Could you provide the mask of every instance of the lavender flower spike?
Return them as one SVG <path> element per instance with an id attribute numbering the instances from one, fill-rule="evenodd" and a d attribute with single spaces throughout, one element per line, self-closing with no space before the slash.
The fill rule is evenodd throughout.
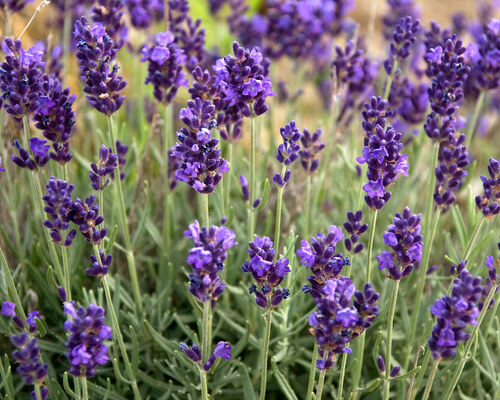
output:
<path id="1" fill-rule="evenodd" d="M 387 268 L 389 273 L 389 278 L 395 280 L 400 280 L 409 275 L 422 259 L 423 237 L 420 233 L 420 228 L 421 214 L 415 215 L 411 214 L 411 210 L 406 206 L 402 214 L 396 213 L 394 220 L 394 225 L 389 225 L 383 236 L 384 238 L 384 243 L 392 248 L 393 252 L 384 251 L 376 258 L 379 262 L 379 269 Z"/>
<path id="2" fill-rule="evenodd" d="M 29 150 L 23 149 L 17 139 L 14 140 L 13 146 L 17 148 L 19 152 L 19 156 L 11 156 L 11 160 L 18 166 L 21 168 L 27 168 L 33 171 L 46 165 L 50 159 L 48 152 L 51 147 L 45 143 L 48 141 L 42 139 L 36 138 L 30 138 L 29 141 Z"/>
<path id="3" fill-rule="evenodd" d="M 141 62 L 148 61 L 148 75 L 145 82 L 147 84 L 151 83 L 154 88 L 153 93 L 156 99 L 164 104 L 169 104 L 174 98 L 179 87 L 183 86 L 187 87 L 187 79 L 185 75 L 182 71 L 187 61 L 187 57 L 174 41 L 175 37 L 170 31 L 157 33 L 154 45 L 150 47 L 146 45 L 141 50 L 142 55 Z"/>
<path id="4" fill-rule="evenodd" d="M 315 132 L 311 134 L 308 129 L 304 129 L 300 139 L 301 139 L 302 147 L 299 152 L 301 163 L 304 170 L 310 174 L 313 174 L 317 169 L 319 165 L 318 153 L 324 149 L 325 145 L 324 143 L 320 141 L 322 131 L 319 127 Z"/>
<path id="5" fill-rule="evenodd" d="M 190 281 L 189 288 L 191 294 L 201 302 L 211 301 L 213 307 L 218 296 L 220 296 L 225 288 L 225 284 L 221 282 L 219 275 L 219 271 L 223 270 L 223 264 L 227 256 L 228 249 L 237 244 L 235 241 L 235 235 L 233 231 L 225 227 L 218 227 L 213 225 L 209 228 L 206 227 L 200 228 L 198 221 L 196 219 L 194 223 L 189 225 L 189 229 L 184 232 L 185 236 L 192 239 L 194 243 L 194 247 L 190 250 L 187 261 L 193 271 L 189 276 Z"/>
<path id="6" fill-rule="evenodd" d="M 105 115 L 110 116 L 122 106 L 125 98 L 119 92 L 128 84 L 117 73 L 119 67 L 115 62 L 117 50 L 102 24 L 96 23 L 90 26 L 86 18 L 83 17 L 75 23 L 74 39 L 78 42 L 76 55 L 80 66 L 80 74 L 81 78 L 85 84 L 84 91 L 87 95 L 90 105 Z"/>
<path id="7" fill-rule="evenodd" d="M 85 270 L 86 274 L 90 276 L 96 276 L 102 279 L 109 271 L 109 267 L 112 261 L 112 256 L 108 255 L 106 256 L 104 252 L 99 249 L 99 261 L 95 255 L 90 255 L 90 259 L 92 263 L 92 267 Z"/>
<path id="8" fill-rule="evenodd" d="M 272 309 L 276 307 L 285 299 L 289 296 L 289 290 L 286 288 L 277 288 L 283 281 L 290 270 L 289 266 L 289 260 L 284 258 L 274 261 L 275 255 L 275 251 L 272 240 L 267 237 L 256 237 L 254 241 L 250 242 L 248 252 L 251 261 L 245 260 L 242 268 L 243 272 L 250 272 L 258 286 L 252 284 L 249 290 L 251 294 L 255 293 L 256 298 L 255 300 L 257 305 L 266 309 Z"/>
<path id="9" fill-rule="evenodd" d="M 378 307 L 374 306 L 370 315 L 371 320 L 367 323 L 365 315 L 355 306 L 351 305 L 353 295 L 362 297 L 361 293 L 355 292 L 355 288 L 350 279 L 345 277 L 341 277 L 338 279 L 332 278 L 327 281 L 321 292 L 321 296 L 314 299 L 318 309 L 309 316 L 310 331 L 315 337 L 320 358 L 317 362 L 317 368 L 321 370 L 329 369 L 335 364 L 338 354 L 349 353 L 353 351 L 346 345 L 367 328 L 378 313 Z M 375 304 L 379 297 L 376 296 Z"/>
<path id="10" fill-rule="evenodd" d="M 99 216 L 99 208 L 97 204 L 95 204 L 95 196 L 88 196 L 84 202 L 78 198 L 72 202 L 68 215 L 68 219 L 70 220 L 78 226 L 80 231 L 87 241 L 95 245 L 100 243 L 103 240 L 107 233 L 107 227 L 100 230 L 97 228 L 104 220 L 103 216 Z"/>
<path id="11" fill-rule="evenodd" d="M 63 240 L 62 231 L 65 231 L 69 229 L 70 215 L 70 210 L 73 204 L 71 197 L 74 186 L 63 180 L 57 180 L 53 177 L 51 177 L 46 186 L 48 194 L 42 197 L 45 203 L 44 211 L 50 216 L 51 220 L 47 220 L 43 221 L 43 225 L 50 230 L 51 239 L 56 243 L 63 246 L 70 246 L 76 234 L 76 230 L 71 230 Z"/>
<path id="12" fill-rule="evenodd" d="M 73 375 L 78 377 L 83 376 L 90 378 L 95 375 L 97 366 L 106 364 L 109 359 L 107 355 L 108 348 L 103 342 L 108 339 L 112 338 L 111 328 L 105 325 L 104 309 L 93 304 L 90 304 L 87 309 L 80 307 L 76 310 L 74 301 L 64 304 L 65 313 L 71 316 L 73 320 L 67 320 L 64 324 L 65 329 L 69 334 L 66 344 L 67 351 L 66 356 L 70 362 L 71 366 L 69 372 Z"/>
<path id="13" fill-rule="evenodd" d="M 298 153 L 300 149 L 300 145 L 297 143 L 301 137 L 300 132 L 296 127 L 295 121 L 291 121 L 290 123 L 280 129 L 280 133 L 284 142 L 278 146 L 278 151 L 275 158 L 285 167 L 290 167 L 299 157 Z M 273 175 L 273 180 L 277 186 L 283 188 L 290 178 L 291 171 L 286 168 L 283 177 L 281 173 Z"/>
<path id="14" fill-rule="evenodd" d="M 263 55 L 255 48 L 251 50 L 243 48 L 237 42 L 233 42 L 233 49 L 234 57 L 230 55 L 218 60 L 214 68 L 217 76 L 216 82 L 220 88 L 220 95 L 229 106 L 236 106 L 241 114 L 246 117 L 251 117 L 250 105 L 252 107 L 254 115 L 258 116 L 264 114 L 269 107 L 265 104 L 267 97 L 276 95 L 272 89 L 272 84 L 269 78 L 265 77 L 266 73 L 263 63 Z"/>
<path id="15" fill-rule="evenodd" d="M 208 101 L 203 101 L 199 99 L 188 101 L 187 108 L 182 109 L 179 116 L 186 126 L 181 129 L 177 136 L 179 140 L 172 148 L 172 156 L 178 158 L 180 162 L 175 173 L 176 180 L 183 181 L 187 183 L 200 193 L 212 193 L 222 178 L 222 173 L 229 172 L 229 166 L 226 160 L 220 157 L 221 152 L 218 148 L 219 140 L 211 138 L 211 130 L 217 125 L 214 119 L 215 107 Z"/>
<path id="16" fill-rule="evenodd" d="M 410 49 L 416 41 L 418 33 L 420 32 L 420 20 L 414 20 L 411 16 L 407 16 L 401 19 L 400 23 L 395 28 L 390 46 L 389 57 L 384 63 L 384 67 L 388 75 L 392 75 L 394 63 L 397 62 L 399 66 L 405 58 L 409 57 Z"/>
<path id="17" fill-rule="evenodd" d="M 478 208 L 483 214 L 486 217 L 490 218 L 500 213 L 500 161 L 493 158 L 490 158 L 488 167 L 489 179 L 484 176 L 480 176 L 483 183 L 484 196 L 476 196 L 475 201 Z"/>
<path id="18" fill-rule="evenodd" d="M 109 184 L 111 180 L 110 178 L 106 178 L 107 176 L 111 176 L 114 172 L 118 164 L 117 159 L 118 159 L 117 154 L 113 154 L 111 148 L 108 148 L 104 145 L 102 145 L 99 152 L 100 157 L 97 165 L 94 163 L 91 164 L 91 171 L 89 171 L 89 176 L 93 189 L 97 191 L 105 189 Z"/>

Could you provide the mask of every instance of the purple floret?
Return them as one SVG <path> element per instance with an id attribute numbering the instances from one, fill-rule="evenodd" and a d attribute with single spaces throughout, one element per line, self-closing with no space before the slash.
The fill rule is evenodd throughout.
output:
<path id="1" fill-rule="evenodd" d="M 483 196 L 476 196 L 475 201 L 478 208 L 483 214 L 486 217 L 490 218 L 500 213 L 500 161 L 490 157 L 488 168 L 489 178 L 482 176 L 481 177 L 484 192 Z"/>

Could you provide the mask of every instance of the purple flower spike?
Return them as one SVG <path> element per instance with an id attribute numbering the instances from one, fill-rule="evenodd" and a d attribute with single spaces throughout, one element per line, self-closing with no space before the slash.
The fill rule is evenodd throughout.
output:
<path id="1" fill-rule="evenodd" d="M 278 146 L 278 151 L 276 155 L 276 159 L 282 164 L 289 166 L 295 162 L 298 158 L 298 152 L 301 146 L 297 143 L 301 137 L 300 131 L 296 127 L 295 121 L 292 121 L 284 127 L 280 128 L 280 133 L 282 137 L 283 143 Z"/>
<path id="2" fill-rule="evenodd" d="M 301 137 L 302 148 L 300 149 L 299 154 L 301 160 L 301 164 L 304 170 L 311 174 L 315 172 L 319 165 L 318 153 L 324 149 L 325 145 L 320 141 L 322 130 L 319 128 L 312 134 L 305 128 Z"/>
<path id="3" fill-rule="evenodd" d="M 484 192 L 483 196 L 476 196 L 475 201 L 478 208 L 483 214 L 486 217 L 491 218 L 500 213 L 500 161 L 490 157 L 488 168 L 489 178 L 482 176 L 481 177 Z"/>
<path id="4" fill-rule="evenodd" d="M 413 0 L 387 0 L 387 12 L 382 19 L 384 27 L 383 30 L 384 36 L 386 40 L 390 40 L 396 27 L 400 22 L 402 18 L 409 16 L 414 19 L 418 19 L 421 13 L 418 7 Z"/>
<path id="5" fill-rule="evenodd" d="M 87 275 L 92 276 L 96 276 L 102 279 L 109 271 L 109 267 L 112 261 L 112 255 L 107 255 L 101 250 L 99 250 L 99 261 L 95 255 L 90 255 L 90 259 L 92 263 L 92 267 L 87 269 L 86 270 Z"/>
<path id="6" fill-rule="evenodd" d="M 90 304 L 87 309 L 80 307 L 76 310 L 74 302 L 65 303 L 65 313 L 71 316 L 73 320 L 67 320 L 64 325 L 69 334 L 66 344 L 67 351 L 66 356 L 70 362 L 71 366 L 69 372 L 73 375 L 78 377 L 83 376 L 90 378 L 94 376 L 98 365 L 105 365 L 110 358 L 107 356 L 108 348 L 103 342 L 108 339 L 112 338 L 111 328 L 105 325 L 105 310 L 99 307 L 94 304 Z"/>
<path id="7" fill-rule="evenodd" d="M 219 273 L 223 268 L 223 264 L 227 256 L 227 251 L 236 244 L 234 232 L 226 227 L 218 227 L 213 225 L 209 228 L 205 227 L 201 228 L 196 220 L 193 224 L 189 225 L 189 230 L 184 232 L 185 236 L 193 240 L 194 246 L 190 251 L 187 261 L 193 270 L 189 277 L 190 281 L 189 286 L 190 293 L 201 302 L 211 301 L 213 306 L 215 302 L 225 289 L 225 284 L 220 281 Z"/>
<path id="8" fill-rule="evenodd" d="M 387 268 L 389 273 L 388 278 L 395 280 L 400 280 L 410 274 L 415 267 L 421 261 L 423 244 L 423 237 L 420 233 L 420 228 L 421 214 L 415 215 L 411 214 L 411 210 L 406 206 L 402 214 L 396 213 L 394 220 L 394 225 L 389 225 L 383 236 L 384 238 L 384 243 L 392 248 L 393 252 L 384 251 L 376 258 L 379 262 L 379 269 Z"/>
<path id="9" fill-rule="evenodd" d="M 394 71 L 392 70 L 395 62 L 397 61 L 399 65 L 409 56 L 411 47 L 416 43 L 417 36 L 420 31 L 420 20 L 414 20 L 411 16 L 407 16 L 401 19 L 400 23 L 395 27 L 390 46 L 389 57 L 384 63 L 384 67 L 388 75 L 391 75 Z"/>
<path id="10" fill-rule="evenodd" d="M 356 159 L 360 164 L 367 163 L 368 167 L 367 173 L 368 183 L 362 187 L 367 194 L 365 197 L 365 201 L 372 210 L 380 210 L 387 202 L 391 198 L 391 193 L 386 189 L 393 184 L 399 175 L 408 176 L 409 165 L 407 159 L 407 155 L 399 153 L 403 147 L 401 142 L 402 134 L 397 132 L 389 125 L 385 130 L 378 123 L 375 127 L 375 132 L 371 131 L 372 121 L 378 121 L 385 124 L 385 112 L 372 112 L 368 109 L 362 113 L 365 119 L 364 126 L 367 133 L 362 155 Z M 376 98 L 372 98 L 372 105 L 376 105 L 376 110 L 385 110 L 386 106 L 385 102 Z"/>
<path id="11" fill-rule="evenodd" d="M 266 73 L 263 63 L 263 55 L 255 48 L 251 50 L 243 48 L 237 42 L 233 42 L 233 48 L 234 57 L 230 55 L 218 60 L 214 68 L 217 76 L 216 82 L 220 89 L 220 95 L 229 106 L 236 106 L 242 116 L 251 117 L 251 106 L 255 117 L 264 114 L 269 107 L 265 104 L 267 97 L 276 95 L 272 89 L 272 84 Z"/>
<path id="12" fill-rule="evenodd" d="M 85 84 L 84 91 L 86 93 L 89 104 L 100 112 L 108 116 L 114 114 L 123 104 L 125 97 L 120 94 L 127 84 L 117 73 L 119 68 L 115 62 L 117 50 L 114 45 L 112 39 L 107 34 L 102 24 L 98 22 L 90 26 L 86 18 L 83 17 L 75 23 L 74 38 L 77 43 L 77 50 L 76 54 L 80 67 L 80 74 L 81 78 Z"/>
<path id="13" fill-rule="evenodd" d="M 186 126 L 182 128 L 177 134 L 178 141 L 171 149 L 171 155 L 179 160 L 178 168 L 175 173 L 176 180 L 183 181 L 187 183 L 200 193 L 211 193 L 215 190 L 215 186 L 221 181 L 223 173 L 229 172 L 229 166 L 226 160 L 220 157 L 221 152 L 218 148 L 219 140 L 211 138 L 211 131 L 216 125 L 216 121 L 214 120 L 215 108 L 208 100 L 203 101 L 199 98 L 193 101 L 191 99 L 187 104 L 187 108 L 182 109 L 179 116 Z"/>
<path id="14" fill-rule="evenodd" d="M 477 42 L 469 45 L 475 47 L 472 49 L 469 48 L 469 54 L 472 64 L 472 72 L 475 79 L 483 90 L 492 90 L 498 88 L 500 84 L 500 40 L 499 19 L 491 19 L 489 22 L 482 25 L 482 33 L 478 35 Z"/>
<path id="15" fill-rule="evenodd" d="M 319 296 L 314 299 L 318 309 L 309 316 L 310 331 L 315 337 L 320 358 L 317 362 L 317 369 L 330 369 L 335 363 L 339 354 L 346 353 L 351 353 L 351 349 L 347 346 L 350 341 L 360 335 L 371 323 L 378 313 L 376 305 L 378 294 L 366 292 L 371 290 L 368 284 L 364 291 L 375 305 L 369 307 L 370 311 L 359 304 L 359 298 L 364 299 L 362 293 L 356 292 L 351 280 L 345 277 L 329 279 L 323 287 Z M 351 305 L 353 295 L 355 295 L 355 303 Z"/>
<path id="16" fill-rule="evenodd" d="M 36 138 L 30 138 L 29 141 L 29 151 L 21 147 L 20 143 L 16 138 L 14 141 L 13 146 L 17 148 L 19 152 L 19 156 L 11 156 L 11 160 L 18 166 L 22 168 L 27 168 L 32 171 L 38 168 L 40 168 L 46 165 L 50 159 L 48 152 L 50 148 L 50 145 L 46 145 L 47 141 L 42 139 Z"/>
<path id="17" fill-rule="evenodd" d="M 0 89 L 2 96 L 5 111 L 19 121 L 23 116 L 32 114 L 37 109 L 37 101 L 42 92 L 42 77 L 44 66 L 42 58 L 44 52 L 37 46 L 33 46 L 27 51 L 23 50 L 21 40 L 17 39 L 5 38 L 3 46 L 3 49 L 6 54 L 5 60 L 0 67 Z"/>
<path id="18" fill-rule="evenodd" d="M 357 254 L 364 249 L 364 243 L 358 243 L 360 236 L 364 234 L 368 229 L 368 224 L 361 224 L 363 216 L 362 212 L 363 211 L 359 210 L 354 213 L 349 211 L 347 214 L 347 221 L 343 223 L 344 228 L 349 235 L 350 233 L 350 237 L 344 239 L 344 244 L 347 251 L 352 252 L 352 254 Z"/>
<path id="19" fill-rule="evenodd" d="M 6 11 L 13 13 L 21 11 L 27 4 L 32 3 L 33 3 L 33 0 L 4 0 L 0 3 L 0 7 Z"/>
<path id="20" fill-rule="evenodd" d="M 333 278 L 338 278 L 343 268 L 350 261 L 340 253 L 336 253 L 336 246 L 338 242 L 342 240 L 344 236 L 340 228 L 333 225 L 329 227 L 329 232 L 326 236 L 319 232 L 315 237 L 311 237 L 311 245 L 305 240 L 301 240 L 301 248 L 297 251 L 297 255 L 300 259 L 302 265 L 310 268 L 313 275 L 307 277 L 311 286 L 308 290 L 312 297 L 316 298 L 320 297 L 327 280 Z"/>
<path id="21" fill-rule="evenodd" d="M 117 154 L 113 154 L 111 148 L 108 148 L 104 145 L 102 145 L 99 152 L 100 157 L 97 165 L 94 163 L 91 164 L 91 171 L 89 171 L 89 176 L 93 189 L 97 191 L 100 190 L 104 190 L 110 183 L 111 179 L 105 177 L 113 175 L 118 163 L 117 160 L 118 159 Z"/>
<path id="22" fill-rule="evenodd" d="M 47 376 L 48 368 L 48 364 L 42 364 L 40 360 L 40 350 L 36 338 L 30 338 L 27 333 L 24 332 L 20 334 L 11 336 L 11 342 L 17 349 L 12 354 L 12 356 L 19 365 L 16 369 L 16 372 L 22 377 L 23 381 L 26 385 L 42 385 Z"/>
<path id="23" fill-rule="evenodd" d="M 46 186 L 48 194 L 42 197 L 45 203 L 44 211 L 46 212 L 51 219 L 43 221 L 43 225 L 50 230 L 51 239 L 56 243 L 62 246 L 70 246 L 76 234 L 76 230 L 70 230 L 64 239 L 61 232 L 69 230 L 69 222 L 71 221 L 70 210 L 73 204 L 71 196 L 74 186 L 65 181 L 57 180 L 53 177 L 51 177 Z"/>
<path id="24" fill-rule="evenodd" d="M 154 44 L 150 47 L 146 45 L 141 50 L 142 56 L 141 61 L 148 61 L 148 75 L 145 82 L 147 84 L 151 83 L 154 88 L 153 93 L 156 99 L 164 104 L 169 104 L 174 98 L 179 87 L 183 86 L 187 87 L 187 79 L 182 71 L 187 59 L 182 49 L 180 49 L 174 41 L 175 37 L 170 31 L 158 33 Z"/>
<path id="25" fill-rule="evenodd" d="M 68 212 L 67 218 L 78 226 L 79 230 L 88 242 L 97 245 L 103 240 L 107 233 L 107 227 L 100 230 L 97 228 L 104 220 L 103 216 L 99 216 L 99 208 L 97 204 L 95 204 L 95 196 L 88 196 L 84 202 L 78 198 L 73 201 Z"/>
<path id="26" fill-rule="evenodd" d="M 481 298 L 484 288 L 481 284 L 481 278 L 472 276 L 465 268 L 454 281 L 451 296 L 444 296 L 436 301 L 434 305 L 430 307 L 432 314 L 436 316 L 437 320 L 429 340 L 429 347 L 432 352 L 433 358 L 437 360 L 453 357 L 460 342 L 465 342 L 471 337 L 470 333 L 463 332 L 468 325 L 477 325 L 476 317 L 480 314 L 477 304 Z"/>
<path id="27" fill-rule="evenodd" d="M 288 288 L 283 289 L 277 288 L 283 281 L 290 270 L 289 265 L 289 260 L 285 258 L 281 258 L 274 261 L 276 251 L 270 238 L 266 237 L 256 237 L 253 242 L 249 242 L 248 252 L 250 259 L 245 261 L 242 267 L 243 272 L 250 272 L 256 282 L 258 287 L 253 283 L 248 292 L 256 294 L 256 304 L 263 308 L 272 309 L 278 306 L 282 300 L 287 298 L 289 294 Z"/>
<path id="28" fill-rule="evenodd" d="M 182 342 L 180 342 L 180 349 L 181 353 L 185 354 L 186 356 L 194 362 L 200 364 L 200 362 L 202 358 L 201 352 L 197 345 L 193 344 L 191 349 L 188 347 L 186 343 Z"/>
<path id="29" fill-rule="evenodd" d="M 76 95 L 70 95 L 70 87 L 63 90 L 61 81 L 54 75 L 49 76 L 45 74 L 42 81 L 42 94 L 37 101 L 37 108 L 35 111 L 33 119 L 37 128 L 43 131 L 44 138 L 52 142 L 53 151 L 50 154 L 50 158 L 62 165 L 64 165 L 72 159 L 72 155 L 69 151 L 69 140 L 72 134 L 75 121 L 75 114 L 72 107 L 76 99 Z"/>
<path id="30" fill-rule="evenodd" d="M 106 31 L 112 40 L 116 48 L 120 49 L 127 40 L 128 29 L 127 29 L 124 18 L 125 11 L 123 8 L 126 2 L 119 0 L 99 0 L 93 4 L 91 11 L 91 20 L 95 23 L 99 23 L 106 28 Z"/>

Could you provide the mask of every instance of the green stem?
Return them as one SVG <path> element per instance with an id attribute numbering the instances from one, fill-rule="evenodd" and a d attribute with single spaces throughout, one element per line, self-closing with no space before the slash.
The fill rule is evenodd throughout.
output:
<path id="1" fill-rule="evenodd" d="M 19 297 L 14 281 L 4 253 L 0 245 L 0 262 L 3 267 L 3 270 L 7 280 L 8 288 L 11 297 L 16 305 L 16 312 L 18 312 L 21 319 L 26 321 L 26 316 Z"/>
<path id="2" fill-rule="evenodd" d="M 61 248 L 63 265 L 64 281 L 64 285 L 66 293 L 67 298 L 67 302 L 72 300 L 71 288 L 70 279 L 70 273 L 68 259 L 68 250 L 66 246 L 62 246 Z"/>
<path id="3" fill-rule="evenodd" d="M 467 260 L 478 237 L 482 227 L 486 219 L 484 215 L 483 214 L 481 218 L 478 222 L 469 241 L 469 242 L 462 258 L 463 262 Z"/>
<path id="4" fill-rule="evenodd" d="M 324 369 L 322 370 L 321 370 L 318 381 L 318 384 L 316 393 L 315 400 L 321 400 L 323 391 L 325 378 L 326 372 L 328 370 Z"/>
<path id="5" fill-rule="evenodd" d="M 304 230 L 303 237 L 306 238 L 309 236 L 310 232 L 311 210 L 311 174 L 307 173 L 306 184 L 306 191 L 305 212 L 305 217 L 306 217 Z"/>
<path id="6" fill-rule="evenodd" d="M 202 394 L 202 400 L 209 400 L 208 392 L 207 377 L 207 372 L 202 369 L 201 371 L 200 369 L 200 375 Z"/>
<path id="7" fill-rule="evenodd" d="M 434 141 L 433 148 L 432 169 L 430 172 L 430 176 L 426 202 L 425 215 L 424 241 L 425 241 L 423 258 L 418 275 L 417 288 L 414 309 L 412 316 L 410 334 L 407 343 L 407 350 L 403 365 L 406 369 L 413 349 L 413 345 L 416 333 L 418 320 L 426 277 L 433 241 L 440 215 L 440 209 L 435 214 L 432 212 L 433 202 L 433 196 L 436 183 L 435 169 L 438 163 L 439 143 Z"/>
<path id="8" fill-rule="evenodd" d="M 434 360 L 430 374 L 427 383 L 422 400 L 427 400 L 431 391 L 436 372 L 437 371 L 440 360 Z"/>
<path id="9" fill-rule="evenodd" d="M 129 273 L 133 290 L 134 299 L 137 307 L 142 311 L 142 302 L 141 293 L 138 280 L 135 259 L 130 237 L 127 221 L 126 210 L 125 206 L 122 186 L 120 176 L 121 171 L 119 165 L 117 165 L 116 178 L 115 180 L 118 193 L 119 207 L 119 213 L 127 251 L 126 255 Z M 113 148 L 113 152 L 117 154 L 117 148 L 115 138 L 112 116 L 108 116 L 107 120 L 108 124 L 108 130 L 111 143 Z"/>
<path id="10" fill-rule="evenodd" d="M 169 172 L 169 150 L 172 146 L 173 128 L 173 107 L 170 103 L 164 106 L 164 128 L 163 151 L 163 167 L 162 165 L 164 180 L 164 205 L 163 210 L 164 214 L 163 223 L 164 254 L 166 255 L 170 249 L 171 237 L 171 220 L 172 216 L 171 207 L 172 209 L 171 200 Z"/>
<path id="11" fill-rule="evenodd" d="M 42 397 L 40 388 L 41 387 L 37 384 L 34 385 L 35 396 L 36 400 L 42 400 Z M 84 398 L 84 400 L 89 400 L 86 398 Z M 84 377 L 83 379 L 85 379 Z"/>
<path id="12" fill-rule="evenodd" d="M 229 140 L 227 146 L 227 161 L 229 165 L 230 169 L 230 171 L 226 179 L 225 188 L 225 200 L 227 200 L 227 204 L 229 204 L 231 194 L 231 190 L 232 176 L 234 173 L 234 171 L 232 163 L 233 157 L 233 145 L 232 138 L 233 137 L 229 136 Z"/>
<path id="13" fill-rule="evenodd" d="M 139 400 L 142 398 L 140 393 L 134 372 L 130 361 L 128 355 L 127 351 L 120 328 L 120 326 L 116 314 L 111 296 L 109 285 L 107 280 L 107 276 L 102 277 L 102 282 L 104 289 L 114 335 L 118 343 L 120 350 L 124 363 L 128 378 L 131 382 L 132 389 L 134 393 L 134 399 Z M 97 246 L 94 246 L 94 250 L 98 256 L 99 254 Z"/>
<path id="14" fill-rule="evenodd" d="M 202 337 L 202 360 L 204 364 L 208 360 L 210 353 L 210 349 L 211 345 L 210 342 L 212 321 L 211 308 L 211 300 L 208 300 L 203 303 L 204 304 L 203 309 L 203 314 Z"/>
<path id="15" fill-rule="evenodd" d="M 398 293 L 400 281 L 396 280 L 394 283 L 392 294 L 388 319 L 387 332 L 387 340 L 386 363 L 386 368 L 384 386 L 384 394 L 383 398 L 386 400 L 389 399 L 391 378 L 390 376 L 391 368 L 390 368 L 392 356 L 392 344 L 393 322 L 395 312 Z"/>
<path id="16" fill-rule="evenodd" d="M 470 339 L 468 340 L 462 355 L 461 361 L 449 385 L 445 396 L 445 400 L 449 400 L 450 399 L 459 380 L 465 365 L 469 359 L 469 353 L 475 340 L 477 340 L 476 336 L 478 333 L 479 329 L 497 289 L 498 285 L 494 284 L 489 293 L 484 303 L 483 308 L 477 320 L 477 325 L 474 325 L 471 335 Z"/>
<path id="17" fill-rule="evenodd" d="M 280 239 L 281 219 L 282 209 L 283 189 L 285 188 L 278 187 L 277 207 L 276 211 L 276 215 L 275 234 L 274 239 L 275 255 L 274 260 L 276 261 L 279 257 L 279 245 Z M 286 168 L 283 164 L 281 175 L 283 177 L 286 171 Z"/>
<path id="18" fill-rule="evenodd" d="M 248 225 L 249 229 L 248 236 L 248 240 L 252 242 L 255 229 L 255 212 L 252 211 L 253 203 L 256 198 L 256 157 L 256 128 L 255 117 L 252 116 L 250 119 L 251 126 L 250 133 L 250 181 L 249 185 L 250 193 L 250 199 L 248 213 Z"/>
<path id="19" fill-rule="evenodd" d="M 388 76 L 385 89 L 384 95 L 383 99 L 388 99 L 392 85 L 393 80 L 395 75 L 395 70 L 397 69 L 398 65 L 397 59 L 396 61 L 395 59 L 392 68 L 390 76 L 389 74 Z"/>
<path id="20" fill-rule="evenodd" d="M 208 194 L 202 194 L 202 226 L 209 228 L 209 211 L 208 198 Z"/>
<path id="21" fill-rule="evenodd" d="M 341 370 L 339 379 L 338 394 L 337 398 L 342 400 L 344 381 L 345 374 L 347 359 L 347 353 L 343 353 L 342 357 L 341 366 Z M 348 343 L 346 347 L 349 348 L 350 344 Z"/>
<path id="22" fill-rule="evenodd" d="M 376 224 L 377 220 L 378 210 L 374 210 L 372 216 L 372 220 L 370 230 L 370 235 L 368 247 L 367 271 L 366 276 L 366 282 L 370 282 L 371 274 L 371 265 L 373 249 L 373 245 L 375 233 Z"/>
<path id="23" fill-rule="evenodd" d="M 477 99 L 472 119 L 466 131 L 466 141 L 465 145 L 468 149 L 469 148 L 473 136 L 480 112 L 486 96 L 486 92 L 485 90 L 481 90 L 478 99 Z"/>
<path id="24" fill-rule="evenodd" d="M 318 354 L 318 351 L 316 342 L 315 341 L 314 346 L 313 355 L 311 359 L 310 371 L 309 376 L 306 400 L 311 400 L 312 398 L 315 379 L 316 371 L 317 367 L 316 366 Z"/>
<path id="25" fill-rule="evenodd" d="M 80 378 L 82 386 L 82 400 L 88 400 L 88 393 L 87 380 L 85 376 Z"/>
<path id="26" fill-rule="evenodd" d="M 271 333 L 272 317 L 272 309 L 268 309 L 265 317 L 266 321 L 266 334 L 264 338 L 262 350 L 263 351 L 261 360 L 262 362 L 261 385 L 260 388 L 260 400 L 265 400 L 267 381 L 267 370 L 269 347 Z"/>
<path id="27" fill-rule="evenodd" d="M 366 336 L 364 331 L 357 340 L 358 344 L 357 343 L 356 356 L 356 369 L 353 376 L 353 388 L 358 388 L 359 386 L 362 371 L 363 363 L 364 352 L 365 342 Z M 356 400 L 360 394 L 359 390 L 352 393 L 352 400 Z"/>
<path id="28" fill-rule="evenodd" d="M 424 377 L 425 377 L 425 372 L 427 369 L 430 360 L 431 354 L 432 352 L 428 349 L 424 355 L 424 359 L 421 365 L 422 367 L 420 371 L 418 373 L 418 378 L 417 378 L 411 394 L 411 400 L 414 400 L 421 387 L 422 382 Z"/>

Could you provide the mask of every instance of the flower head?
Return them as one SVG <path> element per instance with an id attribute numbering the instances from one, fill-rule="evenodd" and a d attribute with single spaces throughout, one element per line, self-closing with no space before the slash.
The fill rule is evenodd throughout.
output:
<path id="1" fill-rule="evenodd" d="M 67 351 L 66 356 L 70 362 L 71 366 L 69 372 L 73 375 L 78 377 L 83 376 L 89 378 L 95 375 L 97 366 L 106 364 L 109 359 L 107 355 L 108 348 L 103 342 L 108 339 L 112 338 L 111 328 L 105 325 L 104 309 L 91 303 L 86 309 L 83 307 L 75 308 L 74 302 L 65 303 L 65 313 L 73 318 L 66 321 L 64 326 L 69 335 L 66 344 Z"/>
<path id="2" fill-rule="evenodd" d="M 490 218 L 500 213 L 500 161 L 490 157 L 488 168 L 489 178 L 482 176 L 481 177 L 484 192 L 483 196 L 476 196 L 475 201 L 478 208 L 483 214 L 485 216 Z"/>

